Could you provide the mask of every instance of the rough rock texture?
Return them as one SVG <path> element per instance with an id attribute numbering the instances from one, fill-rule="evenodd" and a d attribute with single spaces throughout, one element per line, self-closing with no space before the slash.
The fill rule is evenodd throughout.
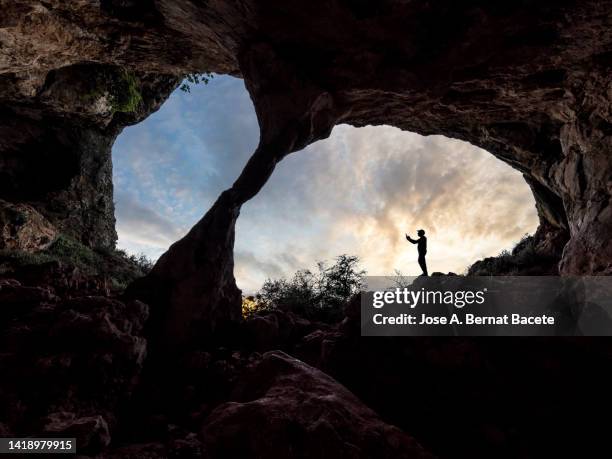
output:
<path id="1" fill-rule="evenodd" d="M 112 65 L 90 64 L 77 64 L 48 71 L 28 96 L 19 93 L 19 82 L 13 74 L 0 73 L 0 198 L 13 203 L 23 203 L 35 208 L 56 226 L 58 230 L 75 238 L 92 247 L 113 248 L 116 240 L 113 195 L 111 149 L 115 139 L 125 125 L 137 122 L 159 107 L 176 84 L 176 78 L 133 73 Z"/>
<path id="2" fill-rule="evenodd" d="M 261 352 L 282 347 L 286 348 L 292 344 L 300 341 L 302 337 L 318 329 L 327 329 L 330 325 L 320 322 L 313 322 L 291 312 L 285 312 L 278 310 L 253 314 L 248 317 L 242 322 L 240 330 L 240 336 L 243 347 Z"/>
<path id="3" fill-rule="evenodd" d="M 194 340 L 194 332 L 214 333 L 220 323 L 240 317 L 239 293 L 233 277 L 233 230 L 242 204 L 256 194 L 274 169 L 274 165 L 287 154 L 328 135 L 335 124 L 387 124 L 423 134 L 441 134 L 475 143 L 522 172 L 533 190 L 542 224 L 548 233 L 540 239 L 564 246 L 560 267 L 561 274 L 612 274 L 610 159 L 612 29 L 610 0 L 539 0 L 490 2 L 485 0 L 415 2 L 407 0 L 359 1 L 258 2 L 253 0 L 194 2 L 187 0 L 73 2 L 20 0 L 3 2 L 0 27 L 0 98 L 3 131 L 0 137 L 0 197 L 12 201 L 32 201 L 56 226 L 68 228 L 90 244 L 113 244 L 109 148 L 121 125 L 136 121 L 156 106 L 142 90 L 143 109 L 135 116 L 129 115 L 136 104 L 131 88 L 150 82 L 151 92 L 166 96 L 169 80 L 153 75 L 176 75 L 207 70 L 243 76 L 252 97 L 261 127 L 261 143 L 235 184 L 223 194 L 195 228 L 164 255 L 146 283 L 141 283 L 132 293 L 158 303 L 152 308 L 165 318 L 162 337 L 174 346 Z M 108 87 L 84 103 L 71 96 L 71 89 L 99 83 L 100 69 L 110 74 L 101 81 Z M 34 176 L 39 179 L 31 194 L 23 185 Z M 52 166 L 56 174 L 42 173 Z"/>
<path id="4" fill-rule="evenodd" d="M 280 351 L 267 352 L 246 377 L 239 382 L 231 401 L 217 407 L 207 419 L 202 431 L 204 455 L 211 458 L 241 457 L 308 458 L 325 458 L 329 457 L 346 458 L 432 458 L 411 438 L 396 428 L 381 421 L 375 413 L 364 405 L 351 393 L 327 375 Z"/>
<path id="5" fill-rule="evenodd" d="M 0 410 L 3 424 L 11 436 L 53 436 L 76 437 L 80 453 L 97 452 L 111 442 L 110 432 L 117 424 L 117 417 L 122 407 L 130 398 L 139 377 L 146 354 L 146 341 L 142 336 L 142 330 L 148 315 L 148 307 L 140 302 L 123 302 L 104 296 L 104 291 L 98 291 L 96 296 L 87 296 L 79 287 L 86 283 L 76 282 L 64 288 L 47 285 L 24 285 L 14 279 L 0 278 L 0 374 Z"/>
<path id="6" fill-rule="evenodd" d="M 65 412 L 51 413 L 45 420 L 43 431 L 45 435 L 68 438 L 77 438 L 79 442 L 79 448 L 83 450 L 101 449 L 109 445 L 111 440 L 107 423 L 102 416 L 92 416 L 77 418 L 74 413 Z"/>
<path id="7" fill-rule="evenodd" d="M 24 204 L 12 204 L 0 199 L 0 250 L 17 250 L 27 252 L 33 252 L 46 249 L 54 242 L 58 234 L 57 230 L 48 220 L 32 207 Z"/>
<path id="8" fill-rule="evenodd" d="M 496 257 L 489 257 L 478 261 L 469 267 L 467 276 L 511 276 L 524 275 L 542 276 L 546 275 L 555 276 L 559 274 L 559 262 L 561 258 L 564 245 L 568 238 L 568 232 L 556 230 L 547 223 L 541 223 L 538 229 L 534 235 L 525 237 L 510 252 L 504 251 Z"/>

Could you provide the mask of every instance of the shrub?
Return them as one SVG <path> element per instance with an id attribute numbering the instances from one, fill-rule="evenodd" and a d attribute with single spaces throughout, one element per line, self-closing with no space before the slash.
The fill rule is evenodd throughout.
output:
<path id="1" fill-rule="evenodd" d="M 350 298 L 360 290 L 365 271 L 358 268 L 359 258 L 355 256 L 341 255 L 336 258 L 335 263 L 329 267 L 323 262 L 317 263 L 317 273 L 309 270 L 298 270 L 290 280 L 282 279 L 272 280 L 268 278 L 255 298 L 258 305 L 257 310 L 269 310 L 278 309 L 290 311 L 312 320 L 319 320 L 327 322 L 335 322 L 342 319 L 343 315 L 342 308 Z"/>
<path id="2" fill-rule="evenodd" d="M 183 81 L 179 87 L 180 90 L 187 93 L 191 93 L 191 84 L 196 85 L 202 84 L 206 85 L 213 77 L 213 74 L 209 73 L 191 73 L 186 75 Z"/>
<path id="3" fill-rule="evenodd" d="M 487 275 L 493 276 L 498 275 L 548 274 L 554 267 L 556 260 L 552 258 L 537 253 L 535 245 L 535 241 L 534 237 L 526 234 L 522 238 L 515 246 L 512 251 L 504 250 L 496 257 L 491 257 L 478 261 L 468 268 L 467 274 L 480 276 Z"/>
<path id="4" fill-rule="evenodd" d="M 127 260 L 139 268 L 145 274 L 150 272 L 154 265 L 153 261 L 147 257 L 144 253 L 136 255 L 132 255 L 126 256 Z"/>

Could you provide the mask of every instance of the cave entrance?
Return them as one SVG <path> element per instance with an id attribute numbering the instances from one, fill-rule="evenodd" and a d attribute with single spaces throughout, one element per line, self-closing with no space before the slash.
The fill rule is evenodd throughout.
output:
<path id="1" fill-rule="evenodd" d="M 415 249 L 404 241 L 403 233 L 425 228 L 430 240 L 428 259 L 431 271 L 462 272 L 474 261 L 487 256 L 493 256 L 515 244 L 525 234 L 534 232 L 539 224 L 532 193 L 519 173 L 487 152 L 466 142 L 439 136 L 426 137 L 387 126 L 357 128 L 339 124 L 329 138 L 315 143 L 280 162 L 270 180 L 256 198 L 245 203 L 237 222 L 234 270 L 238 286 L 246 293 L 256 292 L 267 277 L 278 278 L 292 275 L 297 269 L 314 267 L 317 260 L 329 260 L 342 253 L 359 256 L 365 269 L 372 274 L 387 275 L 398 269 L 405 274 L 419 274 Z M 217 76 L 206 87 L 192 86 L 190 94 L 176 90 L 159 111 L 138 125 L 125 129 L 113 148 L 115 196 L 119 247 L 133 253 L 144 253 L 154 260 L 192 227 L 211 206 L 219 194 L 233 183 L 256 147 L 259 137 L 259 127 L 250 98 L 242 80 L 226 76 Z"/>

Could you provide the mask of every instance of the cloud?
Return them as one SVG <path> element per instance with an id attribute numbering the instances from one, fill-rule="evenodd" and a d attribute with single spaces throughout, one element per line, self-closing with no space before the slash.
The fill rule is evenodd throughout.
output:
<path id="1" fill-rule="evenodd" d="M 270 257 L 263 260 L 257 257 L 253 252 L 241 250 L 237 250 L 234 254 L 235 260 L 235 268 L 234 273 L 243 289 L 245 294 L 254 294 L 262 284 L 262 276 L 273 279 L 286 276 L 287 265 L 281 257 Z"/>
<path id="2" fill-rule="evenodd" d="M 150 208 L 145 206 L 129 195 L 120 192 L 115 196 L 117 197 L 116 208 L 117 230 L 120 237 L 121 243 L 129 243 L 158 248 L 163 248 L 168 246 L 181 237 L 184 233 L 184 229 L 176 225 L 171 221 Z"/>

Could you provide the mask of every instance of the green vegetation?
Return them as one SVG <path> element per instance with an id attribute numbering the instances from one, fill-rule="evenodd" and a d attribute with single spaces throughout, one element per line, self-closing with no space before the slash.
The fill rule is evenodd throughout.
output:
<path id="1" fill-rule="evenodd" d="M 291 280 L 281 279 L 274 280 L 268 279 L 254 299 L 255 305 L 250 301 L 246 306 L 243 301 L 243 310 L 247 313 L 278 309 L 293 312 L 311 320 L 318 320 L 331 323 L 343 319 L 343 307 L 353 295 L 359 292 L 365 272 L 358 267 L 359 261 L 357 256 L 339 255 L 332 266 L 328 266 L 323 262 L 318 262 L 318 270 L 314 273 L 309 270 L 298 270 Z"/>
<path id="2" fill-rule="evenodd" d="M 138 79 L 131 73 L 124 69 L 119 72 L 119 76 L 111 93 L 112 97 L 111 104 L 113 112 L 135 112 L 142 102 L 142 96 L 140 92 Z"/>
<path id="3" fill-rule="evenodd" d="M 191 84 L 195 85 L 204 84 L 206 85 L 213 77 L 213 74 L 209 73 L 192 73 L 185 75 L 185 79 L 184 79 L 179 88 L 182 92 L 191 93 Z"/>
<path id="4" fill-rule="evenodd" d="M 64 265 L 78 268 L 84 275 L 106 277 L 114 290 L 122 290 L 132 281 L 147 274 L 154 264 L 144 255 L 127 255 L 123 250 L 103 249 L 93 249 L 66 235 L 60 235 L 54 243 L 47 249 L 36 253 L 30 253 L 18 251 L 0 250 L 0 274 L 18 268 L 29 265 L 37 265 L 50 262 L 57 261 Z"/>
<path id="5" fill-rule="evenodd" d="M 105 68 L 93 74 L 89 83 L 91 89 L 83 96 L 88 103 L 93 103 L 102 97 L 107 96 L 110 104 L 112 113 L 132 113 L 137 111 L 143 100 L 140 90 L 140 83 L 137 77 L 132 73 L 126 69 Z"/>

